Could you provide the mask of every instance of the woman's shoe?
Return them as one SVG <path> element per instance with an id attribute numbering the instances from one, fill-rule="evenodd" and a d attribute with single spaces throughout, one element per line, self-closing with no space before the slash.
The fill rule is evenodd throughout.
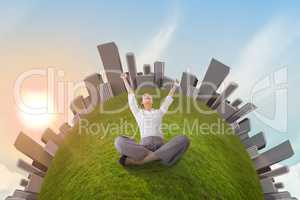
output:
<path id="1" fill-rule="evenodd" d="M 119 160 L 119 163 L 123 166 L 125 166 L 125 162 L 127 157 L 126 155 L 122 155 Z"/>

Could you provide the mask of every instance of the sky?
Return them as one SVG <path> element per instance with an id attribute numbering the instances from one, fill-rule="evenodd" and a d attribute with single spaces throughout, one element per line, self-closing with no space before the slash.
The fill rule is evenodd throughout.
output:
<path id="1" fill-rule="evenodd" d="M 25 174 L 16 167 L 17 158 L 27 159 L 12 146 L 20 130 L 38 140 L 44 129 L 49 127 L 55 130 L 68 116 L 68 107 L 63 105 L 69 100 L 62 99 L 62 108 L 45 116 L 33 117 L 22 114 L 14 96 L 14 89 L 17 81 L 26 72 L 38 69 L 47 74 L 54 73 L 56 86 L 62 83 L 68 86 L 80 85 L 84 77 L 95 72 L 101 73 L 103 69 L 96 46 L 102 43 L 113 41 L 117 44 L 125 68 L 125 54 L 130 51 L 135 53 L 140 72 L 144 63 L 152 63 L 156 60 L 166 61 L 166 75 L 180 79 L 182 72 L 187 70 L 196 75 L 201 81 L 212 57 L 231 67 L 231 72 L 224 84 L 234 80 L 240 86 L 230 99 L 241 97 L 245 102 L 252 101 L 259 107 L 257 111 L 251 114 L 251 135 L 263 131 L 267 139 L 267 149 L 289 139 L 296 153 L 293 157 L 281 163 L 290 166 L 291 171 L 289 175 L 280 177 L 292 194 L 300 198 L 300 194 L 294 185 L 300 185 L 300 121 L 298 83 L 300 79 L 300 71 L 298 57 L 300 37 L 299 15 L 300 1 L 252 1 L 240 3 L 239 1 L 168 1 L 90 1 L 86 2 L 68 1 L 0 1 L 0 70 L 0 87 L 2 108 L 0 115 L 0 172 L 5 178 L 0 181 L 0 199 L 10 194 Z M 36 105 L 33 99 L 46 97 L 38 92 L 47 89 L 46 77 L 32 76 L 24 82 L 22 89 L 24 100 Z M 78 93 L 84 92 L 79 87 Z M 38 121 L 39 127 L 33 124 Z"/>

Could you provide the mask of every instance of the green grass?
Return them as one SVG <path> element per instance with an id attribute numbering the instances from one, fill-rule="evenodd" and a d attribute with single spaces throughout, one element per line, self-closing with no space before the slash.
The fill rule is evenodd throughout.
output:
<path id="1" fill-rule="evenodd" d="M 172 131 L 164 130 L 166 140 L 180 134 L 186 134 L 191 140 L 190 147 L 182 159 L 172 167 L 166 167 L 157 162 L 151 163 L 142 167 L 136 167 L 124 168 L 117 163 L 119 156 L 114 147 L 114 140 L 117 135 L 123 135 L 117 129 L 110 127 L 113 133 L 105 134 L 102 130 L 97 135 L 94 131 L 98 129 L 95 125 L 107 125 L 120 122 L 120 120 L 126 120 L 137 128 L 134 118 L 128 109 L 116 114 L 103 114 L 103 110 L 112 110 L 127 103 L 127 95 L 123 94 L 106 102 L 103 108 L 98 108 L 86 117 L 90 123 L 90 130 L 79 129 L 76 125 L 56 155 L 44 181 L 39 199 L 46 200 L 131 200 L 147 199 L 151 200 L 196 199 L 226 199 L 230 200 L 241 199 L 257 200 L 263 198 L 258 178 L 248 155 L 241 143 L 226 123 L 220 122 L 224 127 L 220 130 L 215 129 L 211 131 L 188 129 L 183 124 L 192 126 L 196 119 L 203 124 L 214 124 L 222 119 L 216 114 L 201 114 L 195 110 L 195 106 L 191 107 L 192 112 L 188 112 L 188 103 L 193 101 L 189 98 L 185 98 L 182 104 L 183 109 L 171 114 L 167 114 L 164 118 L 164 123 L 169 124 L 175 123 L 181 127 Z M 174 111 L 180 102 L 178 96 L 169 110 Z M 197 105 L 203 110 L 210 111 L 207 107 L 197 101 Z M 154 98 L 156 108 L 160 104 L 159 98 Z M 139 140 L 138 133 L 135 139 Z M 166 95 L 165 90 L 162 96 Z"/>

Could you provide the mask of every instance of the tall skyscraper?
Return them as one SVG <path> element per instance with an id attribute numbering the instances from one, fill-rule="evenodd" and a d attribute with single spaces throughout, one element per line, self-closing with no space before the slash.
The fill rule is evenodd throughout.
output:
<path id="1" fill-rule="evenodd" d="M 238 85 L 237 83 L 231 82 L 231 84 L 230 82 L 222 92 L 216 99 L 212 104 L 211 108 L 214 109 L 216 109 L 219 105 L 220 103 L 224 101 L 237 89 Z"/>
<path id="2" fill-rule="evenodd" d="M 165 63 L 164 62 L 156 61 L 154 64 L 154 72 L 155 78 L 154 76 L 154 81 L 157 85 L 158 87 L 162 87 L 164 74 Z"/>
<path id="3" fill-rule="evenodd" d="M 121 73 L 123 73 L 123 71 L 120 58 L 118 49 L 115 43 L 113 42 L 109 42 L 111 43 L 107 43 L 100 45 L 98 45 L 98 49 L 103 65 L 106 77 L 108 82 L 110 83 L 113 94 L 115 96 L 121 93 L 126 91 L 125 86 L 123 82 L 120 77 Z"/>
<path id="4" fill-rule="evenodd" d="M 215 92 L 216 92 L 220 85 L 224 80 L 229 73 L 230 69 L 229 67 L 220 62 L 213 58 L 211 61 L 207 71 L 201 84 L 199 94 L 199 98 L 206 103 L 213 97 Z"/>
<path id="5" fill-rule="evenodd" d="M 145 75 L 147 75 L 151 73 L 151 66 L 148 64 L 144 64 L 143 67 L 143 71 Z"/>
<path id="6" fill-rule="evenodd" d="M 22 132 L 21 131 L 17 138 L 14 145 L 16 148 L 18 150 L 33 160 L 37 162 L 47 168 L 48 167 L 50 166 L 52 160 L 52 156 L 45 151 L 42 146 L 35 141 L 33 139 L 26 135 Z"/>
<path id="7" fill-rule="evenodd" d="M 181 90 L 184 95 L 190 94 L 190 88 L 196 87 L 198 80 L 196 76 L 187 72 L 183 72 L 182 75 L 180 84 Z"/>
<path id="8" fill-rule="evenodd" d="M 90 103 L 93 103 L 92 107 L 99 104 L 100 102 L 100 97 L 99 92 L 100 84 L 103 83 L 103 80 L 101 75 L 97 73 L 95 73 L 86 77 L 84 80 L 85 85 L 88 91 L 89 96 L 86 98 L 85 98 L 87 107 L 88 106 L 90 106 Z"/>
<path id="9" fill-rule="evenodd" d="M 101 102 L 104 102 L 113 97 L 113 95 L 111 87 L 109 83 L 103 83 L 101 84 L 100 85 L 100 98 Z"/>
<path id="10" fill-rule="evenodd" d="M 126 56 L 128 70 L 129 74 L 129 78 L 131 86 L 132 86 L 135 90 L 137 86 L 136 77 L 137 76 L 136 63 L 135 58 L 133 53 L 127 53 Z"/>

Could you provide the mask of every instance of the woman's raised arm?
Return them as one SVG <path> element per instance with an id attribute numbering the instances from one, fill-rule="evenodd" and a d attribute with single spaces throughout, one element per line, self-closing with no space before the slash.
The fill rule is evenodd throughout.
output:
<path id="1" fill-rule="evenodd" d="M 128 92 L 128 101 L 129 107 L 134 116 L 137 117 L 137 116 L 139 112 L 139 110 L 137 102 L 135 97 L 134 90 L 133 90 L 128 82 L 127 78 L 127 74 L 126 73 L 122 73 L 120 77 L 123 79 L 125 86 Z"/>
<path id="2" fill-rule="evenodd" d="M 123 81 L 128 92 L 129 93 L 134 93 L 134 90 L 133 90 L 128 82 L 127 78 L 127 74 L 126 73 L 122 73 L 120 77 Z"/>
<path id="3" fill-rule="evenodd" d="M 173 97 L 175 92 L 177 88 L 178 86 L 179 88 L 179 81 L 176 79 L 173 83 L 173 85 L 169 92 L 168 96 L 169 96 Z"/>

